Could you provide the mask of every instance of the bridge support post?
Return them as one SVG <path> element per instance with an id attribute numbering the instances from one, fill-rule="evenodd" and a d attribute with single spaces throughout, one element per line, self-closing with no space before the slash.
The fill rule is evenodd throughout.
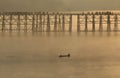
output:
<path id="1" fill-rule="evenodd" d="M 46 28 L 46 16 L 44 12 L 43 11 L 42 17 L 43 15 L 43 32 L 46 31 L 47 31 Z"/>
<path id="2" fill-rule="evenodd" d="M 17 31 L 20 32 L 20 14 L 18 14 L 17 26 Z"/>
<path id="3" fill-rule="evenodd" d="M 50 17 L 48 13 L 47 14 L 47 32 L 50 32 Z"/>
<path id="4" fill-rule="evenodd" d="M 38 12 L 36 15 L 36 32 L 38 32 Z"/>
<path id="5" fill-rule="evenodd" d="M 71 13 L 69 20 L 70 18 L 69 25 L 69 32 L 73 31 L 72 30 L 72 15 Z"/>
<path id="6" fill-rule="evenodd" d="M 92 18 L 92 22 L 93 20 L 92 25 L 92 31 L 95 32 L 95 15 L 93 13 Z"/>
<path id="7" fill-rule="evenodd" d="M 61 17 L 60 19 L 61 15 L 59 13 L 58 25 L 58 31 L 61 31 Z"/>
<path id="8" fill-rule="evenodd" d="M 115 21 L 114 26 L 114 31 L 117 31 L 118 29 L 118 17 L 116 13 L 114 17 L 114 23 Z"/>
<path id="9" fill-rule="evenodd" d="M 87 14 L 85 14 L 85 31 L 88 31 L 88 27 L 87 25 L 88 21 L 87 23 L 88 17 L 87 19 Z"/>
<path id="10" fill-rule="evenodd" d="M 80 30 L 80 15 L 78 13 L 77 18 L 77 32 L 81 31 Z"/>
<path id="11" fill-rule="evenodd" d="M 40 12 L 39 19 L 39 31 L 42 32 L 42 16 Z"/>
<path id="12" fill-rule="evenodd" d="M 107 31 L 111 31 L 110 20 L 110 14 L 108 14 L 107 17 Z"/>
<path id="13" fill-rule="evenodd" d="M 54 23 L 54 30 L 56 33 L 57 29 L 57 14 L 55 14 Z"/>
<path id="14" fill-rule="evenodd" d="M 24 28 L 24 32 L 27 32 L 27 14 L 25 14 L 25 21 Z"/>
<path id="15" fill-rule="evenodd" d="M 2 18 L 3 16 L 2 21 L 2 32 L 6 31 L 5 30 L 5 15 L 3 13 Z"/>
<path id="16" fill-rule="evenodd" d="M 9 30 L 11 33 L 12 29 L 12 14 L 10 14 L 10 23 Z"/>
<path id="17" fill-rule="evenodd" d="M 32 21 L 32 32 L 34 32 L 35 20 L 35 16 L 33 12 Z"/>
<path id="18" fill-rule="evenodd" d="M 65 17 L 63 13 L 62 18 L 62 30 L 64 33 L 65 25 Z"/>
<path id="19" fill-rule="evenodd" d="M 100 32 L 103 31 L 102 22 L 102 15 L 100 13 L 99 22 L 99 30 Z"/>

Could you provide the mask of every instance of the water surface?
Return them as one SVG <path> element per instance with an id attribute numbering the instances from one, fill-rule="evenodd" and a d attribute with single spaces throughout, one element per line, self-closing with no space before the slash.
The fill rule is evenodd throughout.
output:
<path id="1" fill-rule="evenodd" d="M 30 33 L 32 32 L 24 33 L 15 33 L 17 32 L 9 33 L 8 32 L 2 33 L 1 31 L 0 36 L 0 78 L 120 78 L 120 32 L 101 32 L 103 33 L 97 32 L 94 33 L 92 32 L 85 33 L 85 32 L 76 33 L 78 32 L 71 33 L 65 32 L 67 33 L 59 32 L 55 33 L 53 32 L 49 33 L 45 32 L 41 33 L 40 32 L 36 33 Z M 58 56 L 61 54 L 66 54 L 68 53 L 72 54 L 70 58 L 59 58 Z"/>

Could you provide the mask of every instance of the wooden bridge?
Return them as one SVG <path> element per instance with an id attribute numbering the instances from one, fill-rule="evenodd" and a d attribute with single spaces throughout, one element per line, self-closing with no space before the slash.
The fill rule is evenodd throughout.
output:
<path id="1" fill-rule="evenodd" d="M 5 32 L 9 32 L 7 31 L 14 32 L 47 32 L 66 32 L 64 31 L 72 32 L 74 30 L 78 32 L 85 31 L 85 32 L 92 31 L 92 32 L 99 31 L 120 31 L 120 12 L 112 11 L 87 11 L 85 12 L 0 12 L 0 31 Z"/>

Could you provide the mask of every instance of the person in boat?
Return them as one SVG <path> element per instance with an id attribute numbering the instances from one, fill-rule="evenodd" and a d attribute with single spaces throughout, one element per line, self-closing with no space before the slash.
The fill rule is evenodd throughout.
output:
<path id="1" fill-rule="evenodd" d="M 59 55 L 59 57 L 70 57 L 70 53 L 66 54 L 68 55 Z"/>

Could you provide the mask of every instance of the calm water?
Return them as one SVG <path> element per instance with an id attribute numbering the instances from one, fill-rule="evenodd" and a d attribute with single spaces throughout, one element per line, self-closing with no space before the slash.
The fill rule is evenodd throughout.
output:
<path id="1" fill-rule="evenodd" d="M 85 32 L 77 33 L 52 33 L 23 33 L 9 33 L 5 32 L 7 33 L 0 33 L 0 78 L 120 78 L 120 32 L 114 32 L 116 33 L 110 32 L 111 33 L 106 32 L 100 33 L 98 32 L 94 33 L 90 32 L 86 33 Z M 59 54 L 66 54 L 68 53 L 72 54 L 70 58 L 58 58 Z"/>

